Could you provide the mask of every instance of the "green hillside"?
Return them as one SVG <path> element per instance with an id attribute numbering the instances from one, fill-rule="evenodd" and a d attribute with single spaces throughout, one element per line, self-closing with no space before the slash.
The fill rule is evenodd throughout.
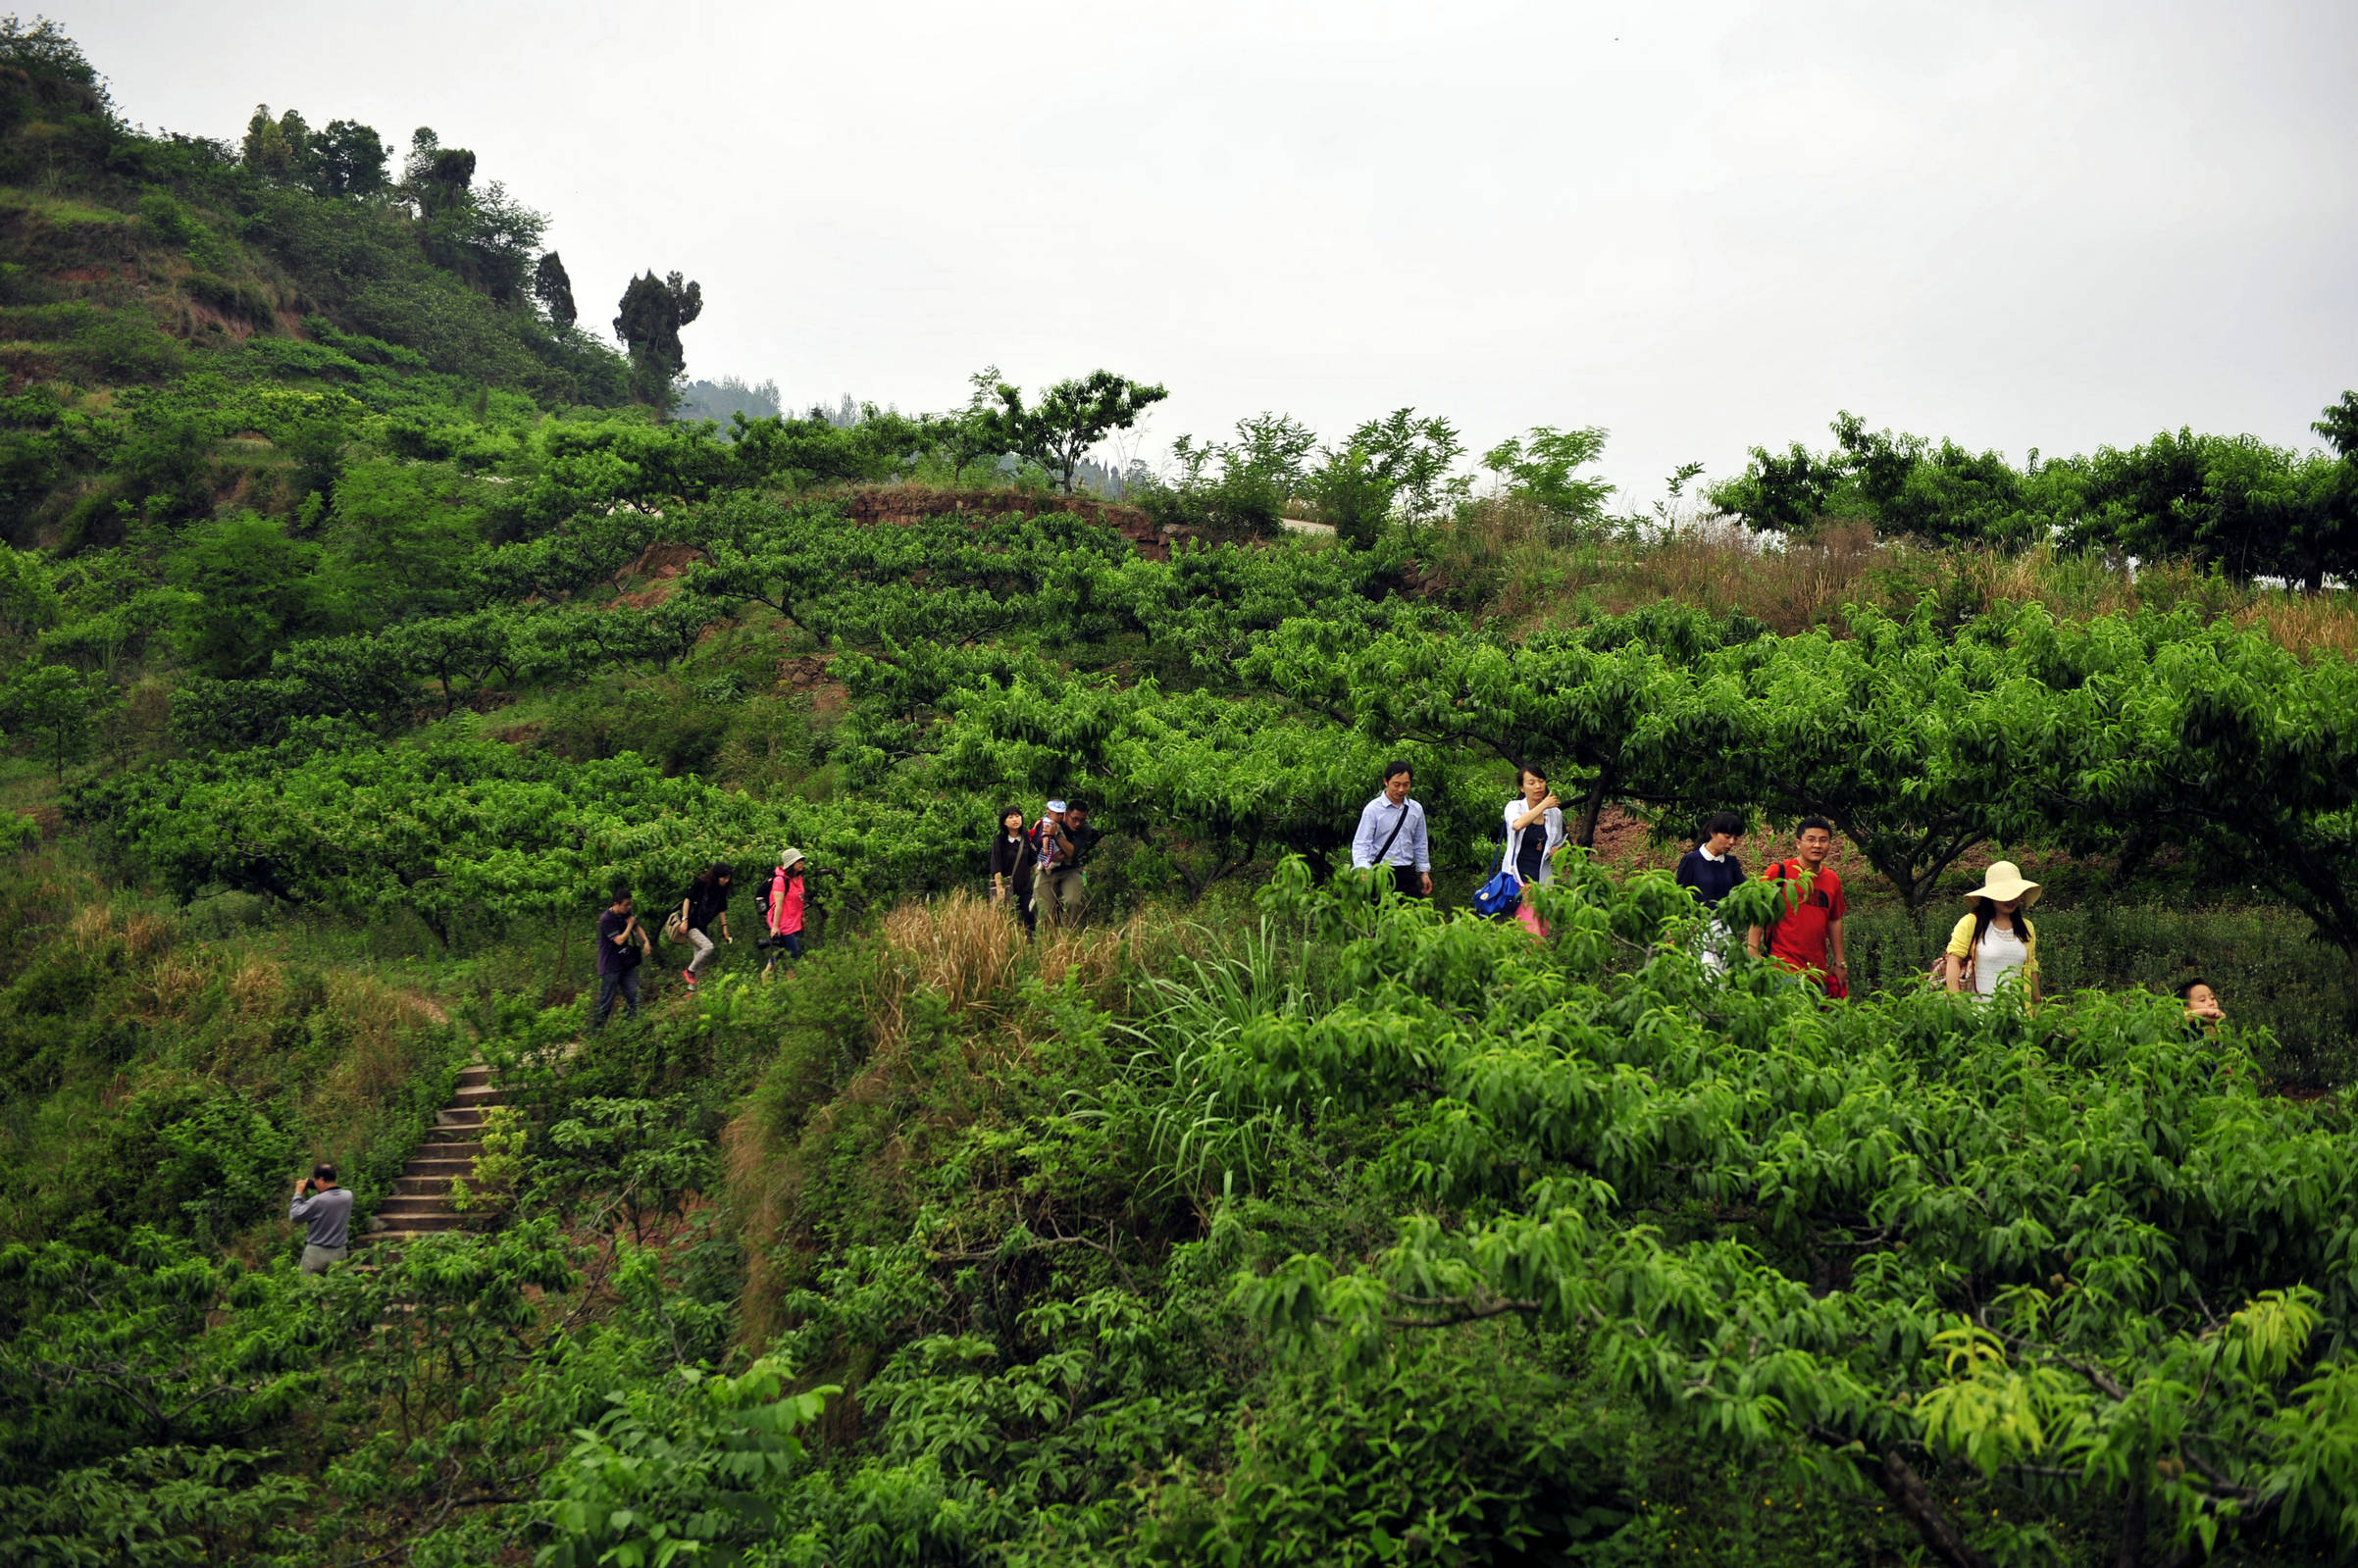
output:
<path id="1" fill-rule="evenodd" d="M 273 111 L 230 143 L 131 129 L 69 38 L 0 22 L 0 1562 L 363 1564 L 2139 1563 L 2342 1561 L 2358 1544 L 2358 1175 L 2344 1096 L 2358 1060 L 2358 393 L 2324 407 L 2315 453 L 2195 433 L 2024 466 L 1839 418 L 1831 450 L 1757 451 L 1745 473 L 1635 515 L 1594 473 L 1604 431 L 1541 426 L 1481 455 L 1433 414 L 1384 412 L 1331 442 L 1274 413 L 1120 479 L 1124 505 L 1074 488 L 1164 389 L 1102 371 L 1026 392 L 985 370 L 934 413 L 770 415 L 776 386 L 685 381 L 701 301 L 690 258 L 649 258 L 598 338 L 533 212 L 453 142 Z M 1847 894 L 1847 1001 L 1749 955 L 1668 873 L 1703 818 L 1724 809 L 1756 873 L 1824 817 Z M 596 916 L 625 887 L 652 926 L 716 862 L 734 871 L 733 935 L 692 988 L 685 941 L 659 944 L 638 1013 L 590 1029 Z M 1094 813 L 1084 922 L 1026 930 L 987 893 L 993 825 L 1061 796 Z M 1967 893 L 2001 857 L 2038 879 L 2039 985 L 1970 1001 L 1924 984 Z M 1392 760 L 1412 766 L 1438 896 L 1407 900 L 1350 868 L 1353 827 Z M 1547 775 L 1568 837 L 1521 921 L 1478 918 L 1522 767 Z M 351 1259 L 307 1277 L 286 1192 L 320 1159 L 355 1193 Z M 805 950 L 764 976 L 752 894 L 790 845 L 807 858 Z M 1736 928 L 1785 918 L 1760 882 L 1728 894 Z M 459 1185 L 404 1173 L 436 1147 L 466 1147 Z M 2202 978 L 2228 1020 L 2190 1021 L 2174 992 Z"/>

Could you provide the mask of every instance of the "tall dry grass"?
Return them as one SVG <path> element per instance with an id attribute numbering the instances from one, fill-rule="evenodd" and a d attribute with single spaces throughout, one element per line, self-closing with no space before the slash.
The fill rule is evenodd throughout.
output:
<path id="1" fill-rule="evenodd" d="M 1647 538 L 1569 538 L 1533 508 L 1502 498 L 1475 503 L 1434 529 L 1426 582 L 1458 606 L 1519 631 L 1567 626 L 1667 599 L 1718 613 L 1746 613 L 1786 636 L 1820 627 L 1844 633 L 1847 606 L 1862 603 L 1904 614 L 1929 593 L 1942 614 L 1959 618 L 2037 602 L 2064 620 L 2152 610 L 2180 611 L 2257 629 L 2299 655 L 2358 656 L 2358 592 L 2309 593 L 2258 584 L 2240 584 L 2179 560 L 2128 565 L 2094 552 L 2062 551 L 2049 544 L 2010 553 L 1987 547 L 1930 548 L 1903 540 L 1879 540 L 1866 522 L 1831 523 L 1810 537 L 1768 541 L 1729 521 L 1700 518 Z"/>
<path id="2" fill-rule="evenodd" d="M 763 1344 L 785 1326 L 779 1303 L 797 1264 L 795 1247 L 805 1223 L 803 1193 L 814 1173 L 837 1171 L 839 1130 L 846 1125 L 882 1130 L 869 1153 L 869 1181 L 897 1189 L 906 1138 L 938 1137 L 984 1113 L 1056 1026 L 1034 1001 L 1031 980 L 1052 989 L 1073 985 L 1103 1005 L 1118 1007 L 1144 947 L 1158 929 L 1148 916 L 1077 931 L 1044 929 L 1030 939 L 1009 910 L 964 889 L 939 898 L 899 905 L 881 921 L 882 959 L 864 980 L 860 999 L 871 1040 L 866 1056 L 848 1067 L 816 1054 L 773 1062 L 772 1075 L 723 1131 L 722 1149 L 748 1268 L 741 1330 L 745 1344 Z"/>

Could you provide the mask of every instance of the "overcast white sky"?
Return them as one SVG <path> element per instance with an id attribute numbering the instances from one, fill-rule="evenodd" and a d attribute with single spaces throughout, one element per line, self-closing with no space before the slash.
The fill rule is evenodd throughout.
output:
<path id="1" fill-rule="evenodd" d="M 427 124 L 551 219 L 588 324 L 604 325 L 631 272 L 682 270 L 704 284 L 706 312 L 686 334 L 691 374 L 775 378 L 792 404 L 851 394 L 917 410 L 961 402 L 966 375 L 988 362 L 1028 385 L 1102 366 L 1169 385 L 1148 446 L 1276 408 L 1331 435 L 1403 403 L 1452 417 L 1476 450 L 1531 424 L 1607 426 L 1607 471 L 1640 504 L 1682 460 L 1730 473 L 1752 443 L 1825 442 L 1835 409 L 2020 456 L 2132 441 L 2181 424 L 2310 447 L 2309 421 L 2358 376 L 2358 4 L 2342 1 L 1967 3 L 1177 3 L 439 4 L 51 0 L 137 123 L 233 137 L 257 102 L 372 124 L 394 144 Z"/>

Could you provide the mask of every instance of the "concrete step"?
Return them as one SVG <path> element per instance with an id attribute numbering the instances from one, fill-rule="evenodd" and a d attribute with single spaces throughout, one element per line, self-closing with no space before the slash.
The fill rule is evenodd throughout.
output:
<path id="1" fill-rule="evenodd" d="M 478 1063 L 463 1068 L 458 1079 L 458 1087 L 462 1088 L 489 1086 L 490 1081 L 490 1068 L 487 1065 Z"/>
<path id="2" fill-rule="evenodd" d="M 444 1198 L 441 1194 L 396 1193 L 387 1197 L 380 1206 L 379 1215 L 388 1226 L 407 1222 L 419 1216 L 447 1214 L 449 1210 Z"/>
<path id="3" fill-rule="evenodd" d="M 412 1158 L 442 1159 L 458 1159 L 470 1161 L 482 1152 L 480 1140 L 453 1138 L 448 1139 L 433 1138 L 419 1146 Z"/>
<path id="4" fill-rule="evenodd" d="M 402 1178 L 449 1177 L 471 1175 L 474 1162 L 473 1158 L 439 1157 L 422 1154 L 412 1158 L 400 1173 Z"/>
<path id="5" fill-rule="evenodd" d="M 395 1196 L 432 1196 L 438 1199 L 444 1197 L 450 1189 L 453 1181 L 465 1175 L 463 1170 L 436 1174 L 405 1174 L 394 1179 L 393 1189 Z"/>
<path id="6" fill-rule="evenodd" d="M 462 1228 L 462 1218 L 453 1214 L 441 1216 L 402 1220 L 389 1224 L 386 1230 L 373 1234 L 363 1239 L 376 1244 L 397 1243 L 427 1235 L 448 1233 Z"/>
<path id="7" fill-rule="evenodd" d="M 436 1127 L 444 1129 L 463 1129 L 471 1131 L 479 1129 L 483 1125 L 485 1113 L 482 1108 L 471 1106 L 442 1109 L 437 1114 Z"/>
<path id="8" fill-rule="evenodd" d="M 440 1212 L 423 1212 L 419 1214 L 385 1214 L 384 1227 L 377 1236 L 400 1236 L 411 1231 L 456 1231 L 467 1224 L 466 1214 L 454 1214 L 447 1209 Z"/>
<path id="9" fill-rule="evenodd" d="M 463 1085 L 456 1089 L 451 1108 L 481 1107 L 505 1103 L 505 1091 L 487 1084 L 471 1087 Z"/>

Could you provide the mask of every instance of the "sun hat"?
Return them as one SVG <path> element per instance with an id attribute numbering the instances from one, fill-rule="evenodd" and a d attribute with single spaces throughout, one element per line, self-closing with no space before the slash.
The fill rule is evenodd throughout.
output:
<path id="1" fill-rule="evenodd" d="M 802 862 L 805 858 L 799 849 L 790 846 L 783 849 L 780 854 L 779 865 L 781 869 L 790 869 L 796 864 Z"/>
<path id="2" fill-rule="evenodd" d="M 2035 903 L 2040 895 L 2041 885 L 2023 877 L 2020 870 L 2013 862 L 2001 860 L 1991 864 L 1986 873 L 1983 885 L 1965 894 L 1968 900 L 1985 897 L 1997 902 L 2020 898 L 2025 909 Z"/>
<path id="3" fill-rule="evenodd" d="M 1061 799 L 1051 799 L 1047 802 L 1047 811 L 1052 814 L 1061 813 L 1068 809 L 1065 801 Z"/>

